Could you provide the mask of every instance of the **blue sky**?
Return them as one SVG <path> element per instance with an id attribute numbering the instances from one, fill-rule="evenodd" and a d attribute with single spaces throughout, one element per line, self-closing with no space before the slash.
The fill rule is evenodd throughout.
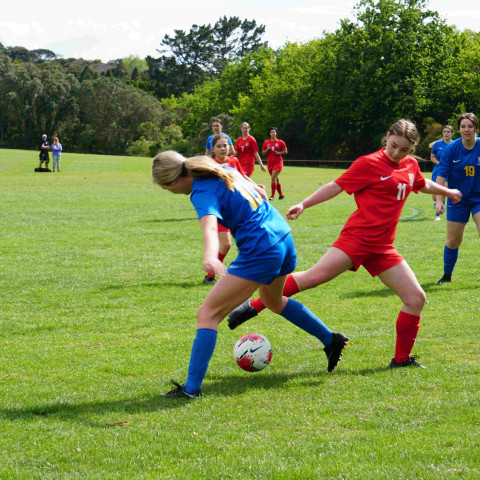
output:
<path id="1" fill-rule="evenodd" d="M 29 49 L 47 48 L 65 57 L 107 60 L 126 57 L 131 54 L 141 56 L 158 56 L 156 50 L 165 34 L 173 34 L 175 29 L 189 30 L 192 25 L 214 23 L 222 15 L 251 19 L 266 26 L 265 38 L 272 47 L 280 47 L 288 41 L 304 42 L 321 36 L 323 31 L 331 32 L 338 28 L 340 19 L 353 17 L 353 8 L 357 1 L 351 0 L 224 0 L 195 0 L 177 1 L 159 0 L 153 1 L 147 0 L 104 2 L 85 0 L 81 2 L 69 0 L 61 2 L 50 0 L 14 0 L 3 3 L 0 15 L 0 42 L 7 46 L 21 45 Z M 450 24 L 455 24 L 461 30 L 468 28 L 480 32 L 480 2 L 472 0 L 455 1 L 451 0 L 429 0 L 431 10 L 436 10 Z"/>

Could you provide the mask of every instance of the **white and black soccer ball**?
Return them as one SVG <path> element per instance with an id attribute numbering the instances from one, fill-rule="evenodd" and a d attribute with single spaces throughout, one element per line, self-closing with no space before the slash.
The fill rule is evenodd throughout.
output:
<path id="1" fill-rule="evenodd" d="M 250 372 L 256 372 L 262 370 L 268 366 L 272 357 L 272 348 L 268 339 L 263 335 L 254 333 L 245 335 L 238 340 L 234 348 L 234 357 L 237 364 L 243 369 Z"/>

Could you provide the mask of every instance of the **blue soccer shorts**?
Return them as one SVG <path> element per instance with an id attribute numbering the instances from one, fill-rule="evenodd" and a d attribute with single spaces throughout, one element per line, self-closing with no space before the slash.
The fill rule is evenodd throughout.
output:
<path id="1" fill-rule="evenodd" d="M 259 254 L 253 254 L 245 255 L 240 251 L 236 259 L 230 265 L 226 271 L 230 274 L 266 285 L 270 284 L 277 278 L 289 274 L 295 270 L 297 262 L 296 252 L 293 239 L 289 232 L 278 242 L 267 250 Z"/>
<path id="2" fill-rule="evenodd" d="M 447 221 L 451 221 L 455 222 L 466 223 L 469 221 L 470 215 L 474 215 L 480 211 L 480 203 L 470 202 L 463 200 L 457 203 L 453 203 L 449 198 L 447 201 Z"/>

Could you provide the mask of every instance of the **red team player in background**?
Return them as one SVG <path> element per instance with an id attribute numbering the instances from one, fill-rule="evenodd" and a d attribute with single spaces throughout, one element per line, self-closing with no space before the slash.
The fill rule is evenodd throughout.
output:
<path id="1" fill-rule="evenodd" d="M 284 198 L 284 197 L 279 179 L 279 175 L 283 168 L 283 159 L 282 155 L 287 154 L 287 148 L 284 142 L 277 138 L 278 130 L 276 127 L 271 127 L 269 131 L 270 139 L 266 140 L 265 141 L 262 148 L 262 154 L 267 156 L 267 166 L 269 173 L 271 176 L 271 189 L 272 193 L 270 199 L 273 200 L 275 195 L 275 191 L 278 191 L 280 200 Z"/>
<path id="2" fill-rule="evenodd" d="M 246 174 L 242 166 L 237 158 L 227 155 L 230 148 L 227 135 L 221 133 L 219 134 L 215 134 L 212 139 L 212 149 L 213 159 L 219 164 L 224 164 L 236 169 L 246 178 L 246 180 L 256 185 Z M 218 258 L 222 263 L 231 248 L 231 231 L 218 223 L 219 250 L 218 254 Z M 207 273 L 203 281 L 204 284 L 216 284 L 215 276 Z M 264 199 L 267 200 L 266 193 Z"/>
<path id="3" fill-rule="evenodd" d="M 238 159 L 247 176 L 250 178 L 254 170 L 255 158 L 262 169 L 265 173 L 266 169 L 264 166 L 259 154 L 259 149 L 256 141 L 254 137 L 250 135 L 250 126 L 247 122 L 243 122 L 241 126 L 242 136 L 238 138 L 235 144 L 235 151 L 238 157 Z"/>
<path id="4" fill-rule="evenodd" d="M 385 147 L 374 153 L 360 157 L 336 180 L 322 187 L 300 203 L 289 208 L 286 215 L 288 219 L 296 220 L 303 210 L 337 196 L 343 191 L 354 195 L 358 209 L 350 216 L 335 243 L 317 263 L 307 271 L 290 274 L 287 278 L 283 293 L 287 297 L 299 292 L 327 282 L 347 270 L 356 271 L 362 265 L 373 276 L 378 276 L 383 283 L 399 296 L 403 303 L 396 322 L 397 339 L 394 358 L 390 362 L 390 368 L 413 366 L 422 367 L 411 354 L 419 327 L 421 313 L 425 303 L 425 294 L 411 269 L 393 245 L 396 229 L 404 203 L 411 191 L 448 196 L 454 202 L 459 202 L 462 196 L 460 191 L 446 188 L 424 178 L 415 159 L 410 155 L 420 140 L 415 124 L 402 118 L 390 127 L 385 139 Z M 232 329 L 255 315 L 264 308 L 260 300 L 246 301 L 229 315 L 229 324 Z"/>

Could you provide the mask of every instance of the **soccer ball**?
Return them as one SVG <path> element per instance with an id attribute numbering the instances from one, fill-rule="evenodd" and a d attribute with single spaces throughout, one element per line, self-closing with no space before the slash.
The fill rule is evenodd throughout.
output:
<path id="1" fill-rule="evenodd" d="M 262 335 L 254 333 L 245 335 L 238 340 L 234 348 L 234 357 L 237 364 L 243 369 L 250 372 L 256 372 L 262 370 L 268 366 L 272 357 L 272 348 L 270 343 L 267 338 Z"/>

